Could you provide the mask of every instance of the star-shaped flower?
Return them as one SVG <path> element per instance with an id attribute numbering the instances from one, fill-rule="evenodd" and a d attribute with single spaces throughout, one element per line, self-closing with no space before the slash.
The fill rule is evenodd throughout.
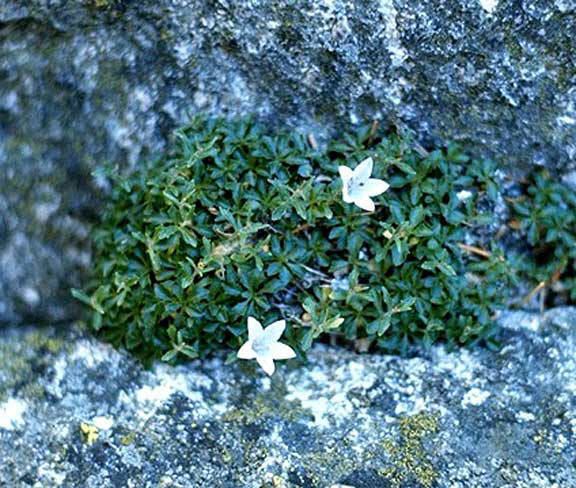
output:
<path id="1" fill-rule="evenodd" d="M 278 342 L 284 331 L 286 325 L 284 320 L 277 321 L 271 324 L 264 329 L 259 321 L 252 317 L 248 317 L 248 341 L 242 345 L 236 356 L 241 359 L 256 359 L 258 363 L 268 375 L 272 375 L 275 370 L 274 360 L 280 360 L 294 358 L 296 355 L 293 349 L 285 344 Z"/>
<path id="2" fill-rule="evenodd" d="M 373 159 L 370 157 L 363 161 L 353 170 L 346 166 L 339 166 L 339 171 L 343 184 L 342 192 L 344 202 L 349 203 L 353 203 L 364 210 L 371 211 L 375 211 L 375 205 L 371 198 L 385 192 L 389 188 L 389 184 L 383 180 L 370 177 L 373 167 Z"/>

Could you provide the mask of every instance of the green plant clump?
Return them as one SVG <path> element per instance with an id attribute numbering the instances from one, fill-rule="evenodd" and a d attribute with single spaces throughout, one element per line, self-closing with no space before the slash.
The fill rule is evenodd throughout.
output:
<path id="1" fill-rule="evenodd" d="M 160 357 L 170 361 L 185 357 L 196 358 L 222 348 L 237 349 L 247 337 L 246 320 L 250 314 L 265 324 L 284 317 L 288 324 L 283 340 L 302 353 L 318 338 L 405 354 L 413 344 L 431 344 L 439 340 L 455 345 L 493 340 L 493 311 L 501 303 L 508 267 L 496 250 L 488 258 L 468 253 L 462 246 L 467 230 L 486 223 L 488 217 L 476 211 L 478 199 L 495 193 L 490 162 L 470 161 L 455 146 L 421 155 L 408 140 L 397 135 L 383 136 L 366 127 L 323 150 L 314 149 L 303 135 L 288 133 L 271 134 L 252 121 L 197 120 L 176 133 L 174 151 L 163 159 L 143 166 L 129 176 L 111 175 L 115 182 L 108 209 L 95 236 L 96 261 L 93 284 L 86 294 L 76 290 L 76 296 L 94 308 L 92 327 L 116 345 L 122 345 L 145 360 Z M 373 177 L 385 179 L 392 187 L 376 199 L 376 212 L 370 213 L 343 201 L 338 165 L 353 167 L 370 155 L 375 160 Z M 461 202 L 456 193 L 469 189 L 472 195 Z"/>
<path id="2" fill-rule="evenodd" d="M 515 216 L 514 225 L 526 239 L 529 246 L 528 253 L 522 253 L 517 257 L 515 266 L 521 278 L 530 283 L 535 291 L 547 292 L 561 298 L 562 303 L 576 303 L 576 192 L 567 186 L 556 180 L 546 171 L 540 171 L 530 175 L 523 195 L 512 203 Z"/>

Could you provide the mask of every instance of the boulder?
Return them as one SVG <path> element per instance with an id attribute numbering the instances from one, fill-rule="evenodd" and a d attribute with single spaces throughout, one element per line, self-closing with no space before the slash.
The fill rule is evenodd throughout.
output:
<path id="1" fill-rule="evenodd" d="M 535 164 L 567 171 L 576 168 L 576 5 L 570 0 L 509 2 L 494 0 L 377 0 L 267 1 L 129 0 L 3 0 L 0 6 L 0 322 L 33 321 L 64 321 L 78 315 L 69 299 L 68 287 L 80 285 L 90 261 L 86 232 L 101 204 L 102 182 L 89 174 L 109 161 L 127 167 L 162 150 L 172 129 L 197 112 L 231 116 L 253 114 L 275 126 L 287 126 L 315 134 L 319 142 L 356 124 L 379 118 L 383 124 L 414 132 L 423 145 L 458 141 L 474 154 L 496 158 L 503 168 L 525 168 Z"/>
<path id="2" fill-rule="evenodd" d="M 552 309 L 544 315 L 510 312 L 500 316 L 504 346 L 498 351 L 467 349 L 448 351 L 440 345 L 411 358 L 360 354 L 321 345 L 313 348 L 305 365 L 294 360 L 280 365 L 274 376 L 268 377 L 252 362 L 242 361 L 226 365 L 223 356 L 173 367 L 161 363 L 146 371 L 129 357 L 75 328 L 11 328 L 0 331 L 0 486 L 137 487 L 324 487 L 383 488 L 387 487 L 522 488 L 576 486 L 576 308 Z"/>

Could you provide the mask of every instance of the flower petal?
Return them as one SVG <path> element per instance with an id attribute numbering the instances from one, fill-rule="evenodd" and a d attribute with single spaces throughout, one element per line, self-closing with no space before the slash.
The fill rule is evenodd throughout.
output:
<path id="1" fill-rule="evenodd" d="M 268 356 L 257 356 L 256 359 L 258 363 L 267 374 L 271 376 L 274 373 L 275 369 L 274 361 L 273 361 L 272 357 Z"/>
<path id="2" fill-rule="evenodd" d="M 348 193 L 350 202 L 354 202 L 357 198 L 358 199 L 368 196 L 364 190 L 364 183 L 359 184 L 354 181 L 352 185 L 350 185 L 350 188 Z"/>
<path id="3" fill-rule="evenodd" d="M 363 185 L 362 189 L 366 196 L 373 197 L 381 194 L 388 190 L 390 185 L 385 181 L 380 179 L 370 178 Z"/>
<path id="4" fill-rule="evenodd" d="M 247 342 L 243 344 L 239 350 L 238 349 L 237 357 L 241 359 L 255 359 L 257 354 L 253 351 L 252 346 L 252 342 L 253 341 L 249 340 Z"/>
<path id="5" fill-rule="evenodd" d="M 342 188 L 342 195 L 343 201 L 347 203 L 351 203 L 353 202 L 353 198 L 350 195 L 348 189 L 349 183 L 344 182 Z"/>
<path id="6" fill-rule="evenodd" d="M 248 335 L 250 340 L 253 340 L 258 337 L 262 334 L 263 330 L 261 323 L 253 317 L 249 316 L 247 320 L 248 331 Z"/>
<path id="7" fill-rule="evenodd" d="M 358 180 L 359 182 L 368 180 L 372 172 L 373 166 L 373 161 L 371 157 L 368 158 L 361 162 L 354 170 L 354 175 L 353 173 L 354 178 Z"/>
<path id="8" fill-rule="evenodd" d="M 274 342 L 270 347 L 270 353 L 274 360 L 281 360 L 290 359 L 296 357 L 295 351 L 289 346 L 285 344 L 278 342 Z"/>
<path id="9" fill-rule="evenodd" d="M 340 176 L 344 182 L 345 183 L 352 178 L 353 174 L 354 173 L 352 169 L 346 166 L 345 166 L 340 165 L 338 169 Z"/>
<path id="10" fill-rule="evenodd" d="M 371 198 L 367 196 L 361 196 L 363 197 L 356 198 L 354 201 L 355 205 L 365 210 L 372 212 L 375 210 L 375 205 Z"/>
<path id="11" fill-rule="evenodd" d="M 267 326 L 264 330 L 264 334 L 266 341 L 270 343 L 278 341 L 282 335 L 285 329 L 286 324 L 285 320 L 279 320 Z"/>
<path id="12" fill-rule="evenodd" d="M 344 202 L 348 203 L 352 203 L 353 199 L 349 196 L 349 189 L 350 181 L 353 175 L 353 170 L 345 166 L 339 166 L 339 171 L 342 181 L 342 197 Z"/>

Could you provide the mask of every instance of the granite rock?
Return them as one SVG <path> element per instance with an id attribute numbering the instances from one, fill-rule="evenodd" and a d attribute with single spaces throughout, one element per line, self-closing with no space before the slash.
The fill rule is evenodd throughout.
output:
<path id="1" fill-rule="evenodd" d="M 77 328 L 7 328 L 0 332 L 0 485 L 14 487 L 191 487 L 304 488 L 345 486 L 357 488 L 414 487 L 499 488 L 576 487 L 576 308 L 552 309 L 543 315 L 511 311 L 501 316 L 504 346 L 498 351 L 460 349 L 452 352 L 439 345 L 413 358 L 354 354 L 345 350 L 320 346 L 313 348 L 307 364 L 283 363 L 273 377 L 268 378 L 249 361 L 226 365 L 221 357 L 176 367 L 158 365 L 146 371 L 125 354 L 97 341 Z"/>
<path id="2" fill-rule="evenodd" d="M 507 169 L 540 164 L 568 172 L 576 168 L 576 6 L 571 0 L 538 1 L 458 0 L 353 0 L 290 1 L 168 0 L 3 0 L 0 6 L 0 322 L 68 320 L 78 314 L 69 301 L 68 287 L 81 285 L 84 271 L 91 261 L 85 232 L 100 206 L 103 183 L 89 174 L 107 161 L 127 167 L 163 149 L 172 129 L 199 111 L 219 115 L 253 114 L 275 126 L 288 126 L 315 134 L 319 141 L 360 122 L 376 119 L 414 133 L 423 145 L 459 141 L 474 154 L 496 158 Z"/>

